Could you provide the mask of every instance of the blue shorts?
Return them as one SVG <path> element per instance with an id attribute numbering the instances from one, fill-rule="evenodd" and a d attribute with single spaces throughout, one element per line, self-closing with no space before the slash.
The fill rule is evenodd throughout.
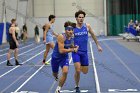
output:
<path id="1" fill-rule="evenodd" d="M 51 62 L 52 69 L 53 73 L 58 73 L 59 69 L 59 67 L 60 65 L 62 69 L 64 65 L 65 66 L 69 66 L 69 61 L 68 57 L 58 58 L 52 57 Z"/>
<path id="2" fill-rule="evenodd" d="M 79 62 L 81 63 L 81 66 L 88 66 L 89 64 L 88 60 L 88 56 L 87 52 L 83 52 L 79 51 L 76 53 L 73 52 L 72 55 L 73 61 L 74 63 Z"/>
<path id="3" fill-rule="evenodd" d="M 46 39 L 46 44 L 48 44 L 52 42 L 53 42 L 53 36 L 47 36 Z"/>

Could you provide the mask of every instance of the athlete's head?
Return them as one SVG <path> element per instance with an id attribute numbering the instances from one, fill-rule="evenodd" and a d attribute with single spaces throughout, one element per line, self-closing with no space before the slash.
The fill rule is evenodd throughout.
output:
<path id="1" fill-rule="evenodd" d="M 72 22 L 68 21 L 64 23 L 65 32 L 70 38 L 73 34 L 73 30 L 76 26 L 76 24 Z"/>
<path id="2" fill-rule="evenodd" d="M 48 19 L 50 21 L 53 23 L 55 22 L 55 15 L 50 15 Z"/>
<path id="3" fill-rule="evenodd" d="M 75 17 L 77 21 L 77 23 L 82 24 L 86 15 L 86 13 L 84 11 L 80 10 L 75 13 Z"/>
<path id="4" fill-rule="evenodd" d="M 12 19 L 11 22 L 12 24 L 16 24 L 16 19 Z"/>

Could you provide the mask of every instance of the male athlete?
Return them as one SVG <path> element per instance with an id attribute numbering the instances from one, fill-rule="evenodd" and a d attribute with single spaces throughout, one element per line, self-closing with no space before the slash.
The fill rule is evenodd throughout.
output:
<path id="1" fill-rule="evenodd" d="M 73 23 L 68 21 L 67 23 L 66 21 L 64 25 L 65 29 L 65 33 L 59 34 L 57 38 L 57 40 L 52 54 L 51 67 L 52 65 L 53 77 L 54 75 L 55 79 L 58 79 L 58 75 L 59 67 L 60 66 L 62 70 L 62 74 L 59 80 L 59 83 L 55 91 L 55 93 L 60 93 L 60 90 L 64 84 L 66 80 L 68 71 L 69 61 L 68 53 L 71 52 L 77 52 L 78 48 L 78 46 L 75 46 L 74 48 L 73 43 L 73 37 L 72 39 L 73 34 L 73 30 L 76 24 Z"/>
<path id="2" fill-rule="evenodd" d="M 87 49 L 88 37 L 88 33 L 90 33 L 92 38 L 95 42 L 97 46 L 99 52 L 100 51 L 101 53 L 102 49 L 99 44 L 93 31 L 90 25 L 91 24 L 85 23 L 84 24 L 84 20 L 86 13 L 84 11 L 80 10 L 79 11 L 75 13 L 75 17 L 77 22 L 76 27 L 75 29 L 74 27 L 74 44 L 79 46 L 79 48 L 77 52 L 76 53 L 74 52 L 73 51 L 72 56 L 75 68 L 75 73 L 74 78 L 75 76 L 75 82 L 76 86 L 75 87 L 76 93 L 80 93 L 79 85 L 80 77 L 80 72 L 84 72 L 82 73 L 86 74 L 88 73 L 88 64 L 89 66 Z"/>

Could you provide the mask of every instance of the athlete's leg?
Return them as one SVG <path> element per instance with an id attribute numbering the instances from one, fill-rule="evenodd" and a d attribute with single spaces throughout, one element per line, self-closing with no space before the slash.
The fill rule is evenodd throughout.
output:
<path id="1" fill-rule="evenodd" d="M 51 66 L 53 74 L 54 77 L 56 81 L 58 80 L 58 76 L 59 68 L 59 62 L 56 58 L 52 57 L 51 60 Z"/>
<path id="2" fill-rule="evenodd" d="M 53 75 L 56 81 L 58 81 L 58 72 L 54 72 Z"/>
<path id="3" fill-rule="evenodd" d="M 76 87 L 75 88 L 76 92 L 80 92 L 79 86 L 80 76 L 81 68 L 80 57 L 79 53 L 72 53 L 73 63 L 74 61 L 75 73 L 74 75 L 75 81 L 76 86 L 75 84 Z"/>
<path id="4" fill-rule="evenodd" d="M 54 49 L 55 44 L 52 42 L 50 43 L 49 44 L 52 49 Z"/>
<path id="5" fill-rule="evenodd" d="M 18 59 L 17 55 L 18 57 L 18 48 L 16 48 L 14 52 L 15 61 L 16 60 Z"/>
<path id="6" fill-rule="evenodd" d="M 88 59 L 88 55 L 85 51 L 85 53 L 82 53 L 81 56 L 81 72 L 83 72 L 83 74 L 87 74 L 88 72 L 88 66 L 89 64 Z"/>
<path id="7" fill-rule="evenodd" d="M 66 80 L 68 72 L 68 66 L 64 66 L 62 69 L 62 76 L 61 76 L 59 81 L 59 85 L 61 88 L 64 84 Z"/>
<path id="8" fill-rule="evenodd" d="M 74 78 L 75 76 L 75 82 L 77 88 L 79 86 L 80 76 L 80 70 L 81 72 L 80 68 L 81 70 L 81 66 L 80 62 L 76 62 L 74 63 L 75 69 L 75 73 Z"/>
<path id="9" fill-rule="evenodd" d="M 11 54 L 13 50 L 9 49 L 7 56 L 7 66 L 13 66 L 10 62 L 10 60 Z"/>
<path id="10" fill-rule="evenodd" d="M 59 83 L 56 89 L 55 93 L 60 93 L 60 91 L 64 84 L 66 80 L 68 72 L 68 65 L 69 67 L 68 59 L 65 60 L 65 58 L 63 62 L 62 60 L 62 63 L 60 63 L 62 70 L 62 75 L 59 80 Z"/>
<path id="11" fill-rule="evenodd" d="M 88 66 L 81 66 L 81 72 L 83 72 L 83 74 L 87 74 L 88 72 Z"/>
<path id="12" fill-rule="evenodd" d="M 45 58 L 43 61 L 44 64 L 44 61 L 46 65 L 50 64 L 50 63 L 45 61 L 46 58 L 48 54 L 48 53 L 50 50 L 51 47 L 53 50 L 54 46 L 54 43 L 52 42 L 51 41 L 48 45 L 49 49 L 47 50 L 46 48 L 47 51 L 44 58 Z"/>
<path id="13" fill-rule="evenodd" d="M 44 52 L 43 63 L 47 62 L 46 61 L 46 59 L 50 49 L 50 45 L 48 44 L 46 44 L 46 51 Z"/>
<path id="14" fill-rule="evenodd" d="M 7 60 L 10 60 L 11 54 L 13 50 L 9 49 L 7 56 Z"/>
<path id="15" fill-rule="evenodd" d="M 18 48 L 16 48 L 14 52 L 15 61 L 15 65 L 23 65 L 18 62 Z"/>

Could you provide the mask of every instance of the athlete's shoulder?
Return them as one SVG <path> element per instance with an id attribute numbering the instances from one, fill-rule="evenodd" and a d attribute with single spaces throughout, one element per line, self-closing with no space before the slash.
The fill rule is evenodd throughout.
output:
<path id="1" fill-rule="evenodd" d="M 90 24 L 89 23 L 85 23 L 87 27 L 90 27 Z"/>
<path id="2" fill-rule="evenodd" d="M 50 29 L 51 25 L 50 23 L 46 23 L 45 25 L 48 29 L 49 27 Z"/>
<path id="3" fill-rule="evenodd" d="M 64 35 L 63 37 L 63 34 L 58 34 L 57 39 L 63 39 Z"/>
<path id="4" fill-rule="evenodd" d="M 9 30 L 15 31 L 15 27 L 10 27 Z"/>
<path id="5" fill-rule="evenodd" d="M 88 23 L 86 23 L 87 28 L 88 32 L 90 28 L 91 30 L 91 25 Z"/>

